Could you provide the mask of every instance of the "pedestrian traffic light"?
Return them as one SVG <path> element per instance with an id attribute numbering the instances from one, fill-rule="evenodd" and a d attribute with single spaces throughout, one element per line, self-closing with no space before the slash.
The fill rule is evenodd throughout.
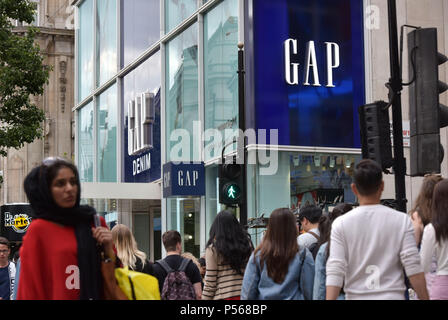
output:
<path id="1" fill-rule="evenodd" d="M 219 203 L 227 205 L 238 205 L 242 203 L 244 190 L 243 185 L 243 164 L 236 164 L 236 157 L 232 157 L 232 163 L 225 163 L 219 164 L 218 168 L 219 188 Z"/>
<path id="2" fill-rule="evenodd" d="M 447 57 L 438 52 L 437 43 L 437 28 L 421 28 L 408 33 L 409 74 L 413 80 L 410 85 L 409 92 L 409 106 L 411 139 L 410 144 L 410 152 L 411 176 L 422 176 L 428 173 L 440 173 L 441 165 L 443 158 L 443 149 L 440 143 L 440 128 L 444 127 L 448 125 L 448 107 L 444 106 L 439 103 L 439 95 L 448 89 L 447 85 L 439 80 L 439 66 L 447 61 Z"/>
<path id="3" fill-rule="evenodd" d="M 389 113 L 386 102 L 382 101 L 377 101 L 373 103 L 361 106 L 358 108 L 359 115 L 362 151 L 362 155 L 363 159 L 370 159 L 376 161 L 381 166 L 384 172 L 388 168 L 392 167 L 394 163 L 392 155 L 391 137 L 390 130 Z"/>

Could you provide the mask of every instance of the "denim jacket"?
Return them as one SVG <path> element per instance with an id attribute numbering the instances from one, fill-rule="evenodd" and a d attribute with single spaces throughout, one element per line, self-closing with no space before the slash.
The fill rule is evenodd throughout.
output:
<path id="1" fill-rule="evenodd" d="M 314 276 L 314 261 L 311 252 L 307 249 L 303 247 L 296 255 L 289 265 L 288 271 L 283 282 L 279 284 L 274 282 L 268 275 L 266 264 L 260 270 L 260 264 L 259 253 L 256 257 L 252 254 L 247 265 L 244 276 L 241 294 L 241 300 L 312 300 Z"/>
<path id="2" fill-rule="evenodd" d="M 315 265 L 314 287 L 313 290 L 313 300 L 326 300 L 326 261 L 327 263 L 326 250 L 329 242 L 327 242 L 321 245 L 316 256 Z M 338 297 L 338 300 L 344 300 L 345 296 L 342 292 Z"/>

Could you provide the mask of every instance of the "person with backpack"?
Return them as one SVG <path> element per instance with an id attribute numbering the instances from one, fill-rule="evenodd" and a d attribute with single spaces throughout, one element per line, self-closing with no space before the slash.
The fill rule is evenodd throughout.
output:
<path id="1" fill-rule="evenodd" d="M 326 263 L 328 258 L 330 243 L 331 225 L 336 218 L 352 210 L 353 209 L 352 205 L 345 203 L 340 203 L 334 207 L 334 209 L 327 215 L 322 215 L 319 221 L 319 226 L 320 238 L 316 246 L 317 250 L 317 254 L 315 257 L 315 273 L 313 295 L 313 300 L 326 300 Z M 342 291 L 338 297 L 338 300 L 345 300 L 345 295 L 342 289 L 340 290 Z"/>
<path id="2" fill-rule="evenodd" d="M 306 205 L 300 209 L 298 219 L 305 233 L 298 236 L 297 241 L 300 248 L 305 247 L 309 249 L 315 259 L 317 252 L 317 244 L 320 238 L 320 233 L 318 228 L 319 224 L 319 220 L 322 215 L 322 209 L 315 205 Z"/>
<path id="3" fill-rule="evenodd" d="M 204 279 L 204 288 L 202 296 L 202 300 L 240 300 L 242 282 L 245 268 L 248 260 L 253 250 L 252 242 L 248 233 L 241 225 L 233 214 L 228 211 L 221 211 L 215 218 L 209 233 L 209 239 L 207 243 L 205 253 L 206 267 L 206 271 Z"/>
<path id="4" fill-rule="evenodd" d="M 293 213 L 287 208 L 281 208 L 273 211 L 270 216 L 266 233 L 261 242 L 250 258 L 245 271 L 241 295 L 241 300 L 311 300 L 312 296 L 314 276 L 314 262 L 311 254 L 306 247 L 299 247 L 297 241 L 297 234 L 296 219 Z"/>
<path id="5" fill-rule="evenodd" d="M 192 260 L 181 257 L 182 249 L 182 241 L 180 233 L 174 230 L 166 231 L 162 236 L 162 241 L 166 251 L 166 258 L 156 261 L 153 266 L 153 270 L 154 274 L 158 280 L 162 300 L 192 300 L 201 299 L 202 294 L 201 283 L 202 279 L 199 270 Z"/>

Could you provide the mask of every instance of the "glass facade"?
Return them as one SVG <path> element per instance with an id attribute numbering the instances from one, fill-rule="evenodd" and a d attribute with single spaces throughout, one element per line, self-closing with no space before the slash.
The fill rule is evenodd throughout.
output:
<path id="1" fill-rule="evenodd" d="M 97 152 L 98 156 L 97 167 L 97 182 L 117 182 L 117 120 L 117 87 L 115 84 L 101 94 L 97 100 L 97 137 L 98 139 L 97 144 L 98 148 Z"/>
<path id="2" fill-rule="evenodd" d="M 198 0 L 165 0 L 165 28 L 166 34 L 172 30 L 183 21 L 187 18 L 191 16 L 196 10 L 198 6 Z"/>
<path id="3" fill-rule="evenodd" d="M 222 141 L 208 141 L 207 136 L 205 143 L 205 162 L 221 155 L 222 146 L 232 140 L 234 130 L 238 129 L 239 125 L 238 120 L 238 77 L 237 73 L 238 65 L 238 53 L 236 49 L 238 41 L 238 0 L 231 0 L 222 2 L 204 16 L 204 84 L 205 100 L 204 125 L 206 130 L 212 129 L 217 130 L 220 134 L 215 134 L 213 138 L 221 137 Z M 237 147 L 233 145 L 226 148 L 226 152 Z"/>
<path id="4" fill-rule="evenodd" d="M 335 204 L 341 202 L 354 203 L 358 202 L 350 187 L 352 180 L 355 165 L 362 159 L 360 154 L 311 153 L 301 152 L 278 152 L 277 171 L 274 175 L 264 175 L 262 169 L 273 164 L 264 165 L 260 164 L 249 166 L 248 185 L 249 219 L 262 216 L 269 217 L 274 208 L 287 207 L 295 211 L 308 204 L 320 205 L 325 211 L 330 211 Z M 260 230 L 255 229 L 250 232 L 255 237 L 261 236 Z M 261 240 L 256 237 L 256 241 Z"/>
<path id="5" fill-rule="evenodd" d="M 141 183 L 151 183 L 162 188 L 161 173 L 163 165 L 169 162 L 205 162 L 205 196 L 187 196 L 147 200 L 140 206 L 135 198 L 116 199 L 120 205 L 114 210 L 105 210 L 111 219 L 123 212 L 131 214 L 134 234 L 147 255 L 161 256 L 161 235 L 168 230 L 178 230 L 182 236 L 183 249 L 198 257 L 203 254 L 211 225 L 219 210 L 230 209 L 240 218 L 239 209 L 227 208 L 219 203 L 218 167 L 216 161 L 221 155 L 222 145 L 229 143 L 239 126 L 238 111 L 238 43 L 243 32 L 238 28 L 249 23 L 240 16 L 244 1 L 232 0 L 84 0 L 79 6 L 77 41 L 78 51 L 77 64 L 77 162 L 82 182 Z M 271 162 L 264 165 L 258 154 L 265 144 L 259 139 L 249 152 L 257 161 L 248 165 L 247 181 L 248 219 L 269 215 L 275 208 L 286 207 L 296 210 L 306 203 L 318 203 L 328 211 L 335 202 L 357 202 L 350 188 L 354 165 L 361 159 L 359 150 L 348 147 L 281 143 L 282 135 L 276 143 L 281 147 L 277 155 L 266 153 Z M 285 122 L 277 119 L 284 130 L 295 137 L 299 133 L 295 121 Z M 257 120 L 261 113 L 251 115 L 246 119 L 253 129 L 264 129 Z M 248 229 L 257 245 L 264 228 Z M 278 100 L 266 100 L 270 111 L 276 113 Z M 261 53 L 250 51 L 250 40 L 246 39 L 245 48 L 248 58 L 252 52 L 254 57 Z M 247 110 L 256 111 L 254 98 L 249 96 Z M 275 171 L 266 175 L 266 169 L 275 163 Z M 141 99 L 146 93 L 150 98 L 144 105 Z M 252 61 L 247 58 L 246 64 L 248 74 Z M 271 79 L 264 77 L 264 81 L 270 86 Z M 285 51 L 280 47 L 278 54 L 282 55 Z M 247 90 L 255 90 L 251 83 Z M 265 117 L 268 123 L 274 117 Z M 332 134 L 323 130 L 321 135 Z M 278 82 L 285 82 L 281 76 Z"/>
<path id="6" fill-rule="evenodd" d="M 121 0 L 121 10 L 122 32 L 126 36 L 122 38 L 122 58 L 121 67 L 127 66 L 148 48 L 159 40 L 160 36 L 160 0 Z"/>
<path id="7" fill-rule="evenodd" d="M 85 98 L 93 91 L 93 77 L 94 73 L 93 58 L 94 49 L 93 42 L 94 29 L 93 20 L 93 0 L 84 0 L 79 7 L 78 13 L 79 19 L 79 28 L 77 31 L 78 54 L 77 61 L 78 66 L 77 75 L 78 82 L 77 86 L 78 92 L 78 102 L 82 101 Z"/>
<path id="8" fill-rule="evenodd" d="M 198 98 L 198 34 L 197 25 L 196 23 L 166 45 L 166 140 L 166 162 L 172 161 L 187 162 L 200 160 L 200 145 L 195 141 L 194 122 L 199 121 Z"/>
<path id="9" fill-rule="evenodd" d="M 103 84 L 113 76 L 117 71 L 117 0 L 97 0 L 96 21 L 96 85 L 99 86 Z"/>
<path id="10" fill-rule="evenodd" d="M 148 182 L 160 179 L 161 175 L 161 150 L 160 140 L 161 136 L 160 119 L 160 100 L 161 78 L 161 55 L 159 50 L 144 62 L 123 78 L 122 105 L 121 113 L 123 116 L 122 141 L 122 151 L 123 166 L 122 171 L 123 173 L 122 182 Z M 152 147 L 143 151 L 136 155 L 130 155 L 129 148 L 130 141 L 128 140 L 129 136 L 129 103 L 140 97 L 142 93 L 150 93 L 154 104 L 155 112 L 155 120 L 153 124 L 150 124 L 149 133 L 151 135 Z M 149 154 L 151 161 L 151 169 L 138 172 L 134 169 L 133 162 L 140 157 Z"/>
<path id="11" fill-rule="evenodd" d="M 91 102 L 81 109 L 78 113 L 78 168 L 81 182 L 93 182 L 94 150 L 93 110 L 93 102 Z"/>
<path id="12" fill-rule="evenodd" d="M 81 199 L 81 205 L 88 205 L 94 207 L 96 210 L 98 215 L 102 216 L 105 220 L 105 221 L 110 230 L 118 223 L 117 204 L 117 199 Z"/>
<path id="13" fill-rule="evenodd" d="M 179 231 L 182 237 L 182 243 L 183 251 L 189 252 L 199 258 L 200 252 L 200 205 L 201 201 L 200 198 L 174 198 L 170 199 L 167 199 L 167 230 L 175 230 Z"/>

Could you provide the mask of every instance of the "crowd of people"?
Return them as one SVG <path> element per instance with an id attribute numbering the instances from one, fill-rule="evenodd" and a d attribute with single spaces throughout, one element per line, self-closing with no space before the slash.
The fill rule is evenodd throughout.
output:
<path id="1" fill-rule="evenodd" d="M 6 238 L 0 237 L 0 299 L 62 300 L 83 299 L 128 299 L 117 283 L 114 273 L 115 268 L 126 268 L 157 278 L 161 300 L 333 300 L 337 299 L 356 300 L 448 299 L 448 180 L 438 175 L 425 176 L 420 193 L 409 215 L 380 204 L 384 184 L 381 167 L 372 160 L 363 160 L 356 165 L 351 187 L 359 202 L 359 206 L 342 203 L 326 214 L 317 205 L 307 205 L 301 208 L 297 218 L 289 208 L 277 208 L 270 215 L 268 225 L 259 245 L 255 247 L 247 231 L 230 211 L 222 211 L 217 214 L 210 229 L 204 255 L 198 259 L 190 253 L 182 251 L 182 239 L 179 231 L 169 230 L 162 235 L 162 242 L 166 252 L 165 258 L 153 262 L 140 250 L 130 229 L 119 223 L 109 230 L 103 218 L 98 218 L 94 208 L 80 204 L 80 183 L 77 167 L 62 158 L 48 158 L 29 173 L 24 182 L 25 191 L 33 211 L 33 220 L 24 238 L 19 258 L 15 263 L 9 260 L 10 244 Z"/>

